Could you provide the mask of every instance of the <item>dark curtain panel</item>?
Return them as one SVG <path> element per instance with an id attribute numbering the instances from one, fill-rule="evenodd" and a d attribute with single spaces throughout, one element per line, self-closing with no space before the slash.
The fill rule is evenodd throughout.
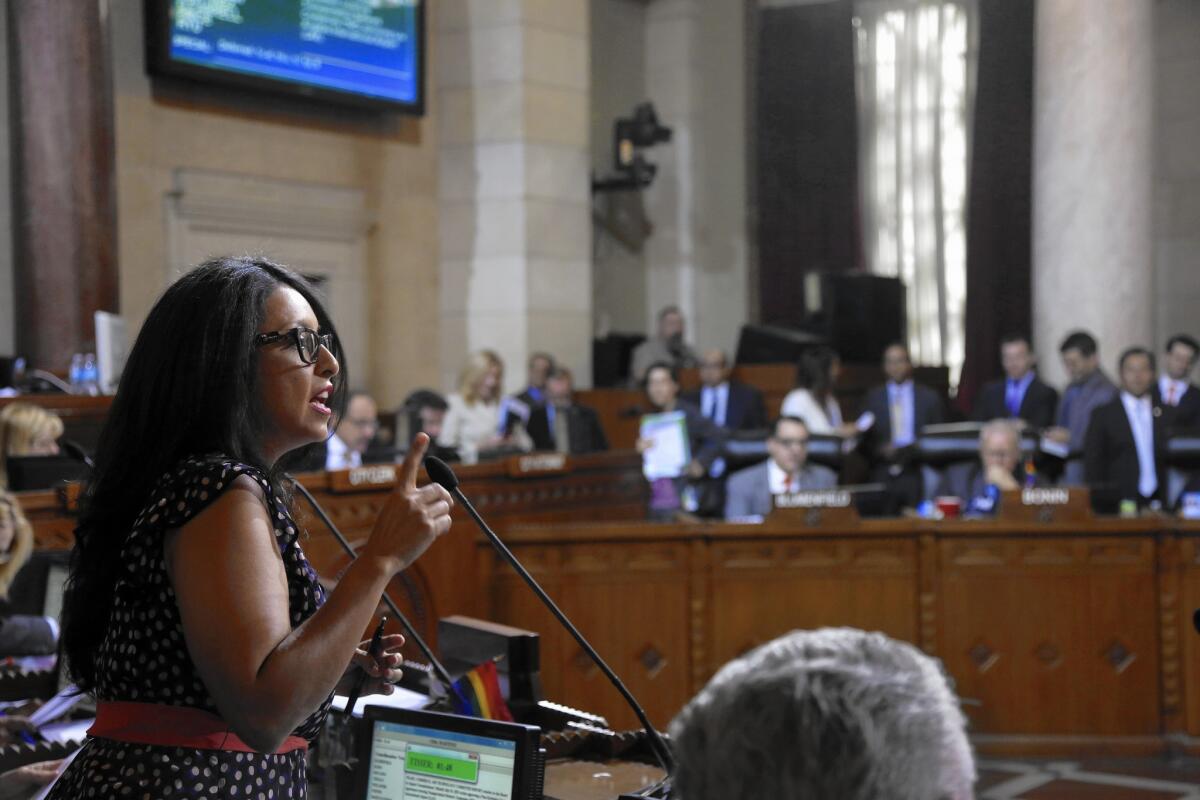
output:
<path id="1" fill-rule="evenodd" d="M 757 10 L 753 115 L 754 171 L 760 310 L 759 319 L 766 324 L 795 322 L 803 305 L 802 273 L 813 271 L 846 271 L 862 266 L 858 219 L 857 131 L 852 3 L 848 0 L 832 0 L 828 2 Z"/>
<path id="2" fill-rule="evenodd" d="M 1008 332 L 1031 334 L 1032 134 L 1035 0 L 979 0 L 979 45 L 967 236 L 967 278 L 965 360 L 959 385 L 958 405 L 966 411 L 984 382 L 1000 375 L 999 340 Z"/>

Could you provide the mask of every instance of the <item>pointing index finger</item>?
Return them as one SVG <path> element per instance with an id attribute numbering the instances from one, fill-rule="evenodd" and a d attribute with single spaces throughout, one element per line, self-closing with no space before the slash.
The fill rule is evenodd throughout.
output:
<path id="1" fill-rule="evenodd" d="M 414 437 L 404 460 L 401 465 L 399 477 L 401 486 L 406 490 L 415 490 L 419 467 L 423 462 L 423 458 L 429 444 L 430 440 L 427 434 L 420 432 Z"/>

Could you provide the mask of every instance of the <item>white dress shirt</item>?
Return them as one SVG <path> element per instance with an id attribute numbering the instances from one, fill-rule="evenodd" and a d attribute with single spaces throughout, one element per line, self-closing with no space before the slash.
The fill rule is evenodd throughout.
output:
<path id="1" fill-rule="evenodd" d="M 358 451 L 350 449 L 346 443 L 335 434 L 327 440 L 327 449 L 325 470 L 336 470 L 356 468 L 362 466 L 362 455 Z"/>
<path id="2" fill-rule="evenodd" d="M 824 406 L 818 403 L 811 391 L 805 388 L 798 388 L 791 391 L 786 395 L 781 407 L 781 416 L 793 416 L 802 419 L 811 434 L 822 435 L 832 434 L 843 422 L 839 406 L 832 396 L 827 398 Z"/>
<path id="3" fill-rule="evenodd" d="M 902 447 L 912 444 L 915 440 L 915 396 L 913 380 L 909 379 L 902 384 L 896 384 L 890 381 L 887 385 L 887 396 L 890 413 L 892 444 L 897 447 Z"/>
<path id="4" fill-rule="evenodd" d="M 770 494 L 774 495 L 794 493 L 799 490 L 799 485 L 798 476 L 794 479 L 790 481 L 786 472 L 778 466 L 774 459 L 768 459 L 768 482 Z"/>
<path id="5" fill-rule="evenodd" d="M 1154 451 L 1153 410 L 1149 394 L 1138 398 L 1122 390 L 1121 399 L 1133 434 L 1139 465 L 1138 491 L 1142 496 L 1148 498 L 1153 496 L 1158 487 Z"/>
<path id="6" fill-rule="evenodd" d="M 727 423 L 729 395 L 729 383 L 726 381 L 715 387 L 704 386 L 701 391 L 701 410 L 703 415 L 719 426 L 725 427 Z"/>

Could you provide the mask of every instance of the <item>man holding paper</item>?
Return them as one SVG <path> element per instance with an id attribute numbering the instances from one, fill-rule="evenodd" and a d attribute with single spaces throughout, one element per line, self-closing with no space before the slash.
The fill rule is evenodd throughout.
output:
<path id="1" fill-rule="evenodd" d="M 724 431 L 703 415 L 698 407 L 679 399 L 679 384 L 676 371 L 669 364 L 659 362 L 651 365 L 646 372 L 645 391 L 653 412 L 642 417 L 637 446 L 643 457 L 643 471 L 651 485 L 650 518 L 669 521 L 678 511 L 695 512 L 699 504 L 695 483 L 707 474 L 714 460 L 720 456 L 724 443 Z"/>

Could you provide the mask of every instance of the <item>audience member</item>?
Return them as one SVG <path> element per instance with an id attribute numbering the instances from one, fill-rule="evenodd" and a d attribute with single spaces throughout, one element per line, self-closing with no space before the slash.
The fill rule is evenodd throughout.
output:
<path id="1" fill-rule="evenodd" d="M 448 462 L 456 462 L 461 460 L 457 449 L 441 445 L 438 441 L 444 426 L 444 421 L 449 406 L 447 400 L 437 392 L 426 388 L 413 390 L 406 398 L 397 415 L 397 422 L 400 429 L 398 441 L 410 441 L 418 433 L 426 433 L 430 438 L 431 442 L 428 448 L 428 453 Z"/>
<path id="2" fill-rule="evenodd" d="M 1031 482 L 1038 486 L 1041 482 L 1034 473 L 1028 472 L 1022 458 L 1020 427 L 1010 419 L 1001 418 L 984 423 L 979 436 L 979 461 L 971 464 L 956 464 L 947 468 L 935 494 L 961 498 L 966 513 L 986 514 L 994 512 L 996 498 L 989 493 L 989 486 L 998 491 L 1009 491 L 1018 489 Z"/>
<path id="3" fill-rule="evenodd" d="M 1038 378 L 1034 368 L 1036 360 L 1027 337 L 1018 334 L 1003 337 L 1000 347 L 1002 367 L 1006 378 L 990 382 L 984 386 L 975 404 L 973 417 L 979 421 L 1006 418 L 1019 420 L 1030 427 L 1040 430 L 1054 425 L 1058 398 L 1057 392 Z"/>
<path id="4" fill-rule="evenodd" d="M 806 349 L 797 364 L 796 387 L 785 396 L 780 412 L 782 416 L 789 416 L 802 418 L 811 434 L 851 436 L 856 433 L 855 425 L 844 423 L 839 405 L 832 391 L 840 371 L 840 358 L 833 349 L 822 346 Z"/>
<path id="5" fill-rule="evenodd" d="M 758 465 L 741 470 L 730 476 L 726 488 L 724 515 L 726 519 L 768 515 L 772 509 L 772 498 L 776 495 L 802 491 L 831 489 L 837 485 L 837 476 L 831 469 L 807 463 L 807 447 L 809 439 L 809 429 L 801 418 L 782 415 L 775 421 L 767 441 L 768 459 Z"/>
<path id="6" fill-rule="evenodd" d="M 326 442 L 325 470 L 335 470 L 357 468 L 363 465 L 363 457 L 378 429 L 378 415 L 376 403 L 366 391 L 356 390 L 349 394 L 345 413 L 339 421 L 334 432 Z"/>
<path id="7" fill-rule="evenodd" d="M 1084 483 L 1084 469 L 1082 459 L 1077 455 L 1082 453 L 1091 416 L 1095 409 L 1112 401 L 1117 395 L 1116 387 L 1100 367 L 1097 343 L 1093 336 L 1085 331 L 1075 331 L 1067 336 L 1060 345 L 1061 359 L 1070 381 L 1062 396 L 1057 417 L 1057 425 L 1045 433 L 1047 437 L 1069 448 L 1071 455 L 1065 466 L 1061 482 L 1075 485 Z"/>
<path id="8" fill-rule="evenodd" d="M 1171 428 L 1192 430 L 1200 427 L 1200 388 L 1190 382 L 1190 377 L 1200 352 L 1200 342 L 1184 333 L 1170 337 L 1166 344 L 1162 373 L 1154 389 L 1156 398 L 1166 410 L 1172 410 Z"/>
<path id="9" fill-rule="evenodd" d="M 960 706 L 937 662 L 913 646 L 879 634 L 846 628 L 790 632 L 725 665 L 672 722 L 669 729 L 677 761 L 675 783 L 679 796 L 691 800 L 761 800 L 765 798 L 807 798 L 825 800 L 967 800 L 973 796 L 975 766 Z"/>
<path id="10" fill-rule="evenodd" d="M 573 375 L 566 367 L 556 366 L 550 372 L 545 383 L 545 404 L 531 412 L 528 428 L 528 433 L 536 450 L 554 451 L 576 455 L 608 450 L 608 443 L 598 416 L 594 409 L 574 403 Z"/>
<path id="11" fill-rule="evenodd" d="M 56 455 L 60 452 L 57 440 L 63 433 L 63 422 L 57 415 L 38 406 L 28 403 L 14 402 L 0 410 L 0 488 L 7 488 L 7 457 L 12 456 L 31 456 Z"/>
<path id="12" fill-rule="evenodd" d="M 1166 427 L 1161 406 L 1155 404 L 1152 390 L 1155 379 L 1155 359 L 1153 353 L 1141 347 L 1132 347 L 1123 352 L 1119 362 L 1121 389 L 1118 398 L 1096 409 L 1089 424 L 1084 447 L 1085 476 L 1093 491 L 1114 492 L 1119 500 L 1137 500 L 1138 506 L 1162 502 L 1165 494 L 1166 475 L 1163 462 L 1165 447 Z"/>
<path id="13" fill-rule="evenodd" d="M 441 433 L 437 441 L 440 446 L 455 448 L 465 463 L 475 463 L 482 452 L 508 446 L 528 450 L 532 447 L 522 425 L 508 434 L 501 433 L 501 426 L 499 397 L 503 379 L 503 363 L 497 354 L 490 350 L 482 350 L 470 355 L 460 372 L 457 392 L 450 395 Z"/>
<path id="14" fill-rule="evenodd" d="M 677 306 L 668 306 L 660 310 L 658 315 L 656 336 L 648 339 L 637 347 L 632 354 L 630 372 L 630 381 L 634 384 L 644 383 L 648 369 L 652 364 L 663 363 L 676 370 L 695 367 L 697 360 L 695 353 L 685 340 L 685 319 Z"/>
<path id="15" fill-rule="evenodd" d="M 12 613 L 8 600 L 10 587 L 17 575 L 29 560 L 33 552 L 34 540 L 32 529 L 15 497 L 0 489 L 0 657 L 49 654 L 55 652 L 58 636 L 58 623 L 48 617 Z"/>
<path id="16" fill-rule="evenodd" d="M 873 479 L 886 483 L 905 505 L 915 507 L 925 495 L 921 469 L 911 461 L 911 447 L 923 427 L 943 422 L 944 416 L 943 403 L 935 391 L 912 381 L 913 368 L 907 347 L 899 342 L 886 347 L 883 357 L 883 369 L 888 380 L 886 385 L 872 389 L 865 398 L 863 409 L 874 417 L 873 424 L 864 436 L 864 443 L 873 462 Z"/>
<path id="17" fill-rule="evenodd" d="M 646 374 L 645 389 L 647 398 L 655 413 L 682 412 L 690 459 L 682 473 L 675 477 L 652 481 L 651 518 L 671 518 L 679 510 L 694 512 L 699 510 L 701 499 L 697 495 L 696 481 L 704 477 L 721 453 L 724 443 L 724 432 L 704 416 L 696 406 L 679 398 L 679 374 L 667 363 L 656 363 L 649 367 Z M 637 445 L 639 452 L 646 454 L 654 444 L 650 441 L 639 439 Z"/>
<path id="18" fill-rule="evenodd" d="M 501 434 L 506 435 L 516 430 L 517 422 L 528 431 L 531 427 L 531 419 L 534 414 L 543 411 L 546 407 L 545 385 L 548 374 L 556 366 L 553 357 L 545 353 L 537 352 L 530 356 L 528 363 L 528 384 L 519 394 L 501 399 L 499 412 L 502 423 Z M 534 438 L 534 448 L 539 449 L 536 438 Z"/>

